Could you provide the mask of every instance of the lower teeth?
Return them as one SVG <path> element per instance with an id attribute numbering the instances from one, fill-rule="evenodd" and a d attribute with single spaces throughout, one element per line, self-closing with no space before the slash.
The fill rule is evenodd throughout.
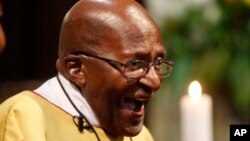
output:
<path id="1" fill-rule="evenodd" d="M 134 111 L 139 112 L 143 104 L 141 101 L 136 100 L 132 98 L 124 98 L 123 101 L 125 107 L 129 109 Z"/>
<path id="2" fill-rule="evenodd" d="M 134 111 L 139 112 L 141 108 L 141 105 L 137 105 L 134 110 Z"/>
<path id="3" fill-rule="evenodd" d="M 134 110 L 136 107 L 135 100 L 131 98 L 124 98 L 123 101 L 125 107 L 131 110 Z"/>

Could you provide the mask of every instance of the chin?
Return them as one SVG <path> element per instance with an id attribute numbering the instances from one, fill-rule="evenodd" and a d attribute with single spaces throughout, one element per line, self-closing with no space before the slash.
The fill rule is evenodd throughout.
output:
<path id="1" fill-rule="evenodd" d="M 138 123 L 140 124 L 134 125 L 120 126 L 120 129 L 118 129 L 120 135 L 124 136 L 128 136 L 130 137 L 138 135 L 141 131 L 143 127 L 143 122 Z"/>
<path id="2" fill-rule="evenodd" d="M 142 128 L 143 127 L 134 127 L 128 131 L 126 135 L 127 136 L 132 137 L 137 135 L 141 132 Z"/>
<path id="3" fill-rule="evenodd" d="M 121 136 L 125 136 L 132 137 L 138 135 L 141 131 L 143 127 L 143 123 L 141 123 L 137 125 L 126 125 L 125 127 L 123 123 L 120 123 L 118 126 L 117 124 L 112 126 L 116 127 L 111 130 L 110 131 L 110 127 L 109 130 L 106 130 L 107 133 L 114 138 Z"/>

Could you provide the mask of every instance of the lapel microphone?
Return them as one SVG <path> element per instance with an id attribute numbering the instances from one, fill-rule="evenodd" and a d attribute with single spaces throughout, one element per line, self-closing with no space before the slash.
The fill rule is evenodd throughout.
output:
<path id="1" fill-rule="evenodd" d="M 83 132 L 84 129 L 87 129 L 88 130 L 92 128 L 90 124 L 89 126 L 88 122 L 87 125 L 84 125 L 84 118 L 85 120 L 84 116 L 80 115 L 78 116 L 73 116 L 73 120 L 75 124 L 78 128 L 79 131 L 82 132 Z"/>
<path id="2" fill-rule="evenodd" d="M 79 110 L 75 105 L 71 99 L 70 98 L 64 87 L 61 82 L 58 75 L 56 76 L 58 81 L 58 82 L 64 93 L 68 99 L 69 101 L 77 112 L 79 113 L 79 116 L 73 116 L 73 120 L 74 124 L 78 127 L 79 132 L 83 132 L 84 129 L 88 129 L 86 130 L 92 129 L 92 130 L 94 133 L 98 141 L 100 141 L 100 138 L 97 133 L 93 126 L 92 126 L 88 120 Z M 86 125 L 83 124 L 86 123 Z M 79 121 L 76 121 L 77 120 Z"/>

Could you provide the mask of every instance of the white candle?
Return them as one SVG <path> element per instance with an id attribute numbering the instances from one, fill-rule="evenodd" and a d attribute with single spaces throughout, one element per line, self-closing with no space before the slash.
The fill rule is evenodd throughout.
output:
<path id="1" fill-rule="evenodd" d="M 180 103 L 181 113 L 181 135 L 182 141 L 211 141 L 213 140 L 212 127 L 212 100 L 210 96 L 206 94 L 202 94 L 201 86 L 200 85 L 198 81 L 193 81 L 190 85 L 188 90 L 189 95 L 184 95 L 181 99 Z"/>

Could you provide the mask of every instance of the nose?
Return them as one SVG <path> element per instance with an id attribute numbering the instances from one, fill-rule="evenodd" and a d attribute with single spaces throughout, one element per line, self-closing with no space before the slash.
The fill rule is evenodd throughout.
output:
<path id="1" fill-rule="evenodd" d="M 146 86 L 152 90 L 153 91 L 155 91 L 159 89 L 162 81 L 162 78 L 158 75 L 153 66 L 151 66 L 147 74 L 139 80 L 140 83 Z"/>

